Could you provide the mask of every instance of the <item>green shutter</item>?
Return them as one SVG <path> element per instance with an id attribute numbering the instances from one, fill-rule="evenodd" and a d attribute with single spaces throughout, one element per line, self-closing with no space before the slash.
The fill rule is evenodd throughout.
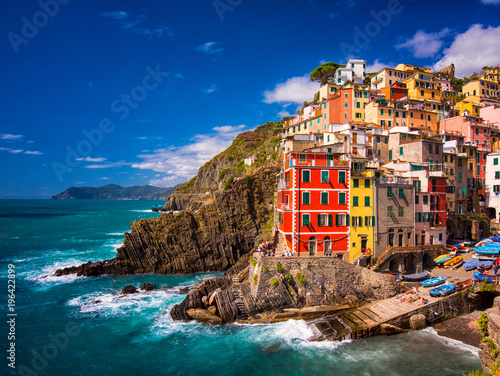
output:
<path id="1" fill-rule="evenodd" d="M 361 216 L 360 215 L 358 220 L 359 222 L 359 226 L 362 227 L 362 223 L 363 217 Z"/>
<path id="2" fill-rule="evenodd" d="M 330 214 L 328 214 L 328 226 L 332 226 L 332 215 Z"/>
<path id="3" fill-rule="evenodd" d="M 375 226 L 375 216 L 372 216 L 372 226 Z"/>
<path id="4" fill-rule="evenodd" d="M 347 213 L 346 218 L 346 226 L 350 226 L 350 217 Z"/>
<path id="5" fill-rule="evenodd" d="M 367 196 L 365 198 L 365 206 L 368 207 L 370 206 L 370 198 L 371 197 Z"/>
<path id="6" fill-rule="evenodd" d="M 339 226 L 340 220 L 338 213 L 336 216 L 335 222 L 336 226 Z"/>
<path id="7" fill-rule="evenodd" d="M 358 205 L 358 198 L 359 197 L 355 196 L 353 198 L 353 207 L 357 207 Z"/>
<path id="8" fill-rule="evenodd" d="M 318 214 L 317 217 L 317 225 L 320 226 L 320 214 Z"/>

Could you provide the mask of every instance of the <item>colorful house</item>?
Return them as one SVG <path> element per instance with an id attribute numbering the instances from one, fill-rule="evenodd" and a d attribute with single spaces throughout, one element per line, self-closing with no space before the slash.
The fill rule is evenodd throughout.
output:
<path id="1" fill-rule="evenodd" d="M 331 250 L 335 256 L 349 261 L 349 230 L 350 216 L 349 210 L 350 174 L 349 161 L 341 160 L 339 155 L 328 153 L 326 148 L 297 152 L 286 153 L 284 167 L 279 176 L 277 206 L 279 230 L 286 240 L 286 248 L 292 251 L 294 256 L 323 256 Z"/>
<path id="2" fill-rule="evenodd" d="M 362 172 L 355 170 L 351 171 L 350 198 L 350 243 L 350 263 L 359 259 L 366 258 L 365 263 L 373 256 L 374 249 L 375 219 L 374 206 L 375 208 L 374 193 L 375 176 L 373 171 L 366 171 Z"/>

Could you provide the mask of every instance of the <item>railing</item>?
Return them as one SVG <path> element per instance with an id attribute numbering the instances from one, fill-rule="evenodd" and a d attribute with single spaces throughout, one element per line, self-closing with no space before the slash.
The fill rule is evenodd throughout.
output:
<path id="1" fill-rule="evenodd" d="M 288 184 L 285 182 L 282 182 L 278 183 L 278 190 L 285 189 L 289 189 L 289 184 Z"/>

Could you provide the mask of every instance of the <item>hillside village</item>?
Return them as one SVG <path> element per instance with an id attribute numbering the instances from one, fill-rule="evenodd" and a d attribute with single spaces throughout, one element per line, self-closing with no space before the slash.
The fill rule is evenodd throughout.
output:
<path id="1" fill-rule="evenodd" d="M 305 102 L 297 116 L 285 118 L 282 145 L 284 157 L 277 184 L 276 217 L 280 247 L 296 256 L 333 256 L 365 266 L 377 264 L 380 268 L 410 272 L 419 271 L 432 261 L 431 254 L 444 246 L 450 238 L 477 237 L 490 231 L 490 220 L 495 223 L 500 213 L 500 130 L 500 67 L 484 67 L 481 73 L 459 79 L 455 75 L 454 64 L 434 73 L 430 68 L 404 64 L 367 74 L 365 60 L 352 59 L 344 66 L 339 67 L 310 103 Z M 475 224 L 474 232 L 462 225 L 466 222 Z"/>

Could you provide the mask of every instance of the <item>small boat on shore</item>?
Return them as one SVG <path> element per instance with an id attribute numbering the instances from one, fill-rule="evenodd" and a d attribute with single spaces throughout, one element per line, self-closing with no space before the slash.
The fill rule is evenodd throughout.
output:
<path id="1" fill-rule="evenodd" d="M 441 265 L 453 259 L 453 256 L 450 255 L 450 256 L 440 258 L 440 259 L 434 261 L 436 264 Z"/>
<path id="2" fill-rule="evenodd" d="M 455 285 L 453 284 L 449 284 L 431 289 L 429 293 L 430 293 L 431 296 L 436 297 L 440 297 L 445 296 L 451 293 L 455 290 Z"/>
<path id="3" fill-rule="evenodd" d="M 387 275 L 391 275 L 396 277 L 401 275 L 401 272 L 400 272 L 396 270 L 389 270 L 385 271 L 380 271 L 379 273 Z"/>
<path id="4" fill-rule="evenodd" d="M 486 269 L 490 269 L 492 267 L 493 263 L 492 261 L 480 261 L 478 267 L 478 269 L 482 268 Z"/>
<path id="5" fill-rule="evenodd" d="M 474 279 L 480 281 L 486 282 L 488 283 L 492 283 L 496 282 L 496 276 L 492 274 L 483 274 L 478 272 L 474 272 L 473 275 Z"/>
<path id="6" fill-rule="evenodd" d="M 452 257 L 454 255 L 451 253 L 447 253 L 449 254 L 444 254 L 440 255 L 433 259 L 434 262 L 436 262 L 441 259 L 444 258 L 448 257 Z"/>
<path id="7" fill-rule="evenodd" d="M 429 274 L 431 274 L 427 271 L 424 272 L 406 275 L 401 275 L 401 279 L 404 281 L 414 281 L 419 282 L 417 281 L 422 281 L 429 278 Z"/>
<path id="8" fill-rule="evenodd" d="M 432 278 L 422 281 L 421 284 L 424 287 L 430 287 L 437 286 L 444 283 L 446 281 L 444 277 L 439 276 L 437 277 Z"/>
<path id="9" fill-rule="evenodd" d="M 463 266 L 466 271 L 469 271 L 474 269 L 478 267 L 480 262 L 478 259 L 471 259 L 471 260 L 464 263 Z"/>
<path id="10" fill-rule="evenodd" d="M 449 266 L 453 267 L 459 265 L 462 261 L 463 260 L 462 256 L 456 256 L 450 260 L 443 263 L 444 266 Z"/>

